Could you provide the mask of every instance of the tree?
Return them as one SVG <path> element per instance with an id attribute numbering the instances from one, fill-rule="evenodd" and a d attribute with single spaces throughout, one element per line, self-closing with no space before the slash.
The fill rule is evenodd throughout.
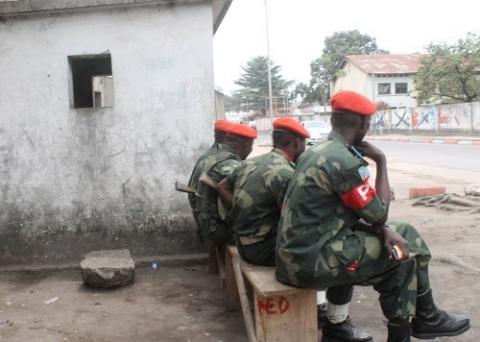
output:
<path id="1" fill-rule="evenodd" d="M 435 103 L 471 102 L 480 100 L 480 37 L 470 33 L 465 39 L 461 39 L 456 43 L 452 45 L 447 45 L 446 43 L 436 44 L 432 43 L 427 47 L 428 54 L 422 58 L 415 80 L 418 102 L 422 104 Z"/>
<path id="2" fill-rule="evenodd" d="M 241 88 L 233 92 L 232 101 L 233 106 L 237 109 L 262 111 L 265 112 L 266 100 L 269 96 L 268 83 L 268 59 L 263 56 L 258 56 L 249 60 L 245 66 L 241 67 L 243 71 L 240 78 L 234 82 Z M 272 92 L 274 97 L 285 97 L 288 93 L 288 89 L 293 82 L 284 79 L 281 73 L 281 67 L 271 62 Z"/>
<path id="3" fill-rule="evenodd" d="M 240 107 L 232 97 L 233 96 L 229 96 L 226 94 L 224 94 L 224 107 L 226 112 L 229 112 L 239 110 L 239 106 Z"/>
<path id="4" fill-rule="evenodd" d="M 303 102 L 311 101 L 325 104 L 329 97 L 329 87 L 330 81 L 338 67 L 340 63 L 346 55 L 371 54 L 387 54 L 390 52 L 378 48 L 376 39 L 366 34 L 362 34 L 357 30 L 336 32 L 332 36 L 326 37 L 321 57 L 314 60 L 311 64 L 311 79 L 309 88 L 310 90 L 308 95 Z"/>

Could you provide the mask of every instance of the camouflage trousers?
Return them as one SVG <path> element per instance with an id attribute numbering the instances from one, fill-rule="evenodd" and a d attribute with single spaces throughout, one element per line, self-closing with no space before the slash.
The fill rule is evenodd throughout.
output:
<path id="1" fill-rule="evenodd" d="M 238 240 L 237 243 L 238 251 L 243 259 L 255 265 L 268 266 L 275 266 L 275 254 L 276 234 L 272 234 L 263 241 L 247 245 L 242 245 Z M 342 286 L 337 286 L 327 289 L 326 296 L 329 302 L 338 305 L 346 304 L 350 302 L 353 294 L 353 285 L 344 285 Z"/>
<path id="2" fill-rule="evenodd" d="M 409 244 L 409 259 L 400 262 L 390 258 L 381 240 L 372 234 L 354 230 L 351 235 L 345 237 L 342 241 L 342 246 L 350 246 L 349 239 L 355 239 L 355 252 L 357 256 L 349 261 L 341 259 L 346 256 L 353 256 L 346 251 L 339 251 L 335 246 L 335 242 L 327 245 L 328 255 L 334 255 L 334 262 L 337 266 L 335 273 L 330 272 L 327 278 L 322 281 L 328 283 L 328 287 L 347 285 L 357 285 L 372 286 L 380 294 L 379 299 L 384 316 L 388 319 L 400 318 L 405 319 L 415 315 L 416 299 L 418 294 L 422 294 L 430 289 L 428 270 L 428 266 L 431 256 L 429 249 L 414 227 L 406 223 L 400 222 L 387 222 L 391 229 L 395 229 Z M 328 257 L 326 262 L 331 266 L 332 258 Z"/>
<path id="3" fill-rule="evenodd" d="M 235 241 L 233 231 L 229 228 L 225 222 L 215 217 L 210 217 L 206 220 L 199 219 L 200 233 L 201 237 L 205 240 L 219 245 L 230 244 L 234 244 Z"/>

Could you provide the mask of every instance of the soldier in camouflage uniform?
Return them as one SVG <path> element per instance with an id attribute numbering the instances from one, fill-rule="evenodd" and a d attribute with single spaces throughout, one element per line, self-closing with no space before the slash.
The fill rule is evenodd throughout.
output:
<path id="1" fill-rule="evenodd" d="M 249 155 L 252 150 L 253 141 L 256 137 L 256 131 L 244 125 L 236 124 L 231 124 L 227 130 L 227 136 L 222 147 L 208 157 L 205 162 L 204 172 L 213 182 L 218 183 L 230 174 L 241 165 L 241 161 L 245 159 Z M 195 189 L 197 196 L 195 207 L 195 211 L 197 215 L 198 228 L 203 239 L 218 244 L 232 243 L 234 241 L 232 231 L 227 226 L 225 220 L 219 211 L 217 189 L 210 186 L 202 182 L 198 182 Z"/>
<path id="2" fill-rule="evenodd" d="M 389 187 L 385 156 L 381 151 L 363 140 L 370 126 L 371 115 L 376 111 L 376 106 L 366 98 L 354 92 L 344 91 L 332 97 L 332 124 L 333 130 L 327 140 L 320 143 L 304 153 L 298 162 L 287 191 L 280 221 L 277 243 L 276 276 L 279 281 L 296 286 L 319 289 L 353 284 L 373 286 L 380 295 L 379 300 L 383 313 L 388 320 L 388 342 L 410 342 L 410 334 L 418 338 L 429 339 L 441 336 L 455 336 L 469 329 L 469 320 L 465 317 L 449 315 L 435 306 L 429 282 L 428 265 L 431 256 L 425 242 L 411 225 L 401 222 L 386 222 L 389 208 Z M 376 163 L 377 175 L 374 188 L 369 185 L 368 163 L 363 159 L 361 152 Z"/>
<path id="3" fill-rule="evenodd" d="M 294 163 L 305 150 L 305 141 L 310 135 L 301 124 L 291 118 L 278 118 L 273 123 L 273 150 L 268 153 L 248 160 L 220 185 L 234 190 L 232 207 L 228 214 L 228 222 L 235 233 L 239 252 L 243 259 L 254 264 L 268 266 L 275 266 L 275 247 L 278 223 L 285 193 L 289 182 L 294 170 Z M 328 320 L 325 310 L 327 305 L 318 305 L 319 320 L 325 340 L 333 337 L 335 341 L 362 342 L 372 341 L 371 337 L 356 329 L 350 320 L 338 315 L 331 315 Z M 329 306 L 348 303 L 351 299 L 351 286 L 345 289 L 336 289 L 328 292 Z"/>
<path id="4" fill-rule="evenodd" d="M 215 122 L 214 129 L 214 138 L 215 140 L 212 146 L 200 156 L 195 165 L 189 180 L 188 185 L 190 188 L 195 189 L 198 187 L 199 179 L 202 173 L 207 169 L 211 167 L 215 161 L 215 155 L 222 149 L 222 145 L 227 135 L 228 128 L 232 123 L 226 120 L 220 119 Z M 189 193 L 188 198 L 192 211 L 193 216 L 197 227 L 197 233 L 201 239 L 199 229 L 197 206 L 196 202 L 199 196 L 193 193 Z"/>
<path id="5" fill-rule="evenodd" d="M 247 261 L 260 265 L 275 266 L 275 252 L 276 230 L 280 216 L 280 212 L 287 185 L 293 173 L 295 161 L 305 149 L 305 140 L 309 135 L 302 125 L 292 119 L 286 118 L 279 118 L 273 122 L 273 150 L 268 153 L 248 160 L 230 176 L 226 180 L 233 186 L 234 192 L 232 207 L 228 215 L 228 220 L 235 234 L 240 255 Z"/>

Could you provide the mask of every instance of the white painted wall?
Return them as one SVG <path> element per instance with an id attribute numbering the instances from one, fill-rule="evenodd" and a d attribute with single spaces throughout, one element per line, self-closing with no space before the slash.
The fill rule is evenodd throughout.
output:
<path id="1" fill-rule="evenodd" d="M 378 102 L 382 101 L 390 105 L 390 107 L 415 107 L 417 104 L 416 100 L 412 97 L 415 91 L 414 80 L 413 76 L 405 77 L 380 77 L 371 77 L 374 87 L 375 96 L 374 101 Z M 384 95 L 378 94 L 378 83 L 391 83 L 391 95 Z M 408 83 L 408 94 L 406 95 L 395 94 L 395 83 L 404 83 Z"/>
<path id="2" fill-rule="evenodd" d="M 331 97 L 340 91 L 346 90 L 355 91 L 367 97 L 371 98 L 372 91 L 371 90 L 372 86 L 366 73 L 350 62 L 347 62 L 344 68 L 339 72 L 344 74 L 338 77 L 332 84 Z"/>
<path id="3" fill-rule="evenodd" d="M 405 77 L 380 77 L 368 74 L 350 62 L 348 60 L 343 69 L 338 72 L 344 74 L 338 77 L 331 85 L 331 96 L 343 90 L 348 90 L 355 91 L 367 97 L 376 103 L 382 101 L 388 104 L 392 107 L 414 107 L 418 104 L 413 97 L 415 93 L 414 81 L 413 76 Z M 407 82 L 409 94 L 407 95 L 399 95 L 395 94 L 395 82 Z M 391 83 L 392 94 L 388 95 L 384 95 L 378 94 L 378 83 Z"/>
<path id="4" fill-rule="evenodd" d="M 141 230 L 145 222 L 125 222 L 125 216 L 132 215 L 141 220 L 152 214 L 155 224 L 161 226 L 178 215 L 189 215 L 186 195 L 174 192 L 174 180 L 187 180 L 196 158 L 211 142 L 215 108 L 212 51 L 212 9 L 209 3 L 187 6 L 164 6 L 20 18 L 0 23 L 0 204 L 2 208 L 0 228 L 11 220 L 10 208 L 18 214 L 18 224 L 22 224 L 22 234 L 40 234 L 42 229 L 75 231 L 80 229 L 75 217 L 90 219 L 99 212 L 112 229 L 129 225 Z M 107 52 L 111 53 L 115 103 L 112 109 L 71 109 L 71 78 L 67 56 Z"/>

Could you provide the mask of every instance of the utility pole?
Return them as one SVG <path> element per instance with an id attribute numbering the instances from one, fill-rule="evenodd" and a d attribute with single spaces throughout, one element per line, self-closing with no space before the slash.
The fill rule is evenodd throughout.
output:
<path id="1" fill-rule="evenodd" d="M 267 0 L 264 0 L 265 5 L 266 23 L 266 32 L 267 54 L 267 59 L 268 79 L 269 97 L 270 107 L 269 105 L 271 124 L 273 124 L 273 104 L 272 85 L 271 69 L 270 52 L 269 30 L 268 9 L 268 7 Z M 273 125 L 272 126 L 272 131 L 273 129 Z"/>

